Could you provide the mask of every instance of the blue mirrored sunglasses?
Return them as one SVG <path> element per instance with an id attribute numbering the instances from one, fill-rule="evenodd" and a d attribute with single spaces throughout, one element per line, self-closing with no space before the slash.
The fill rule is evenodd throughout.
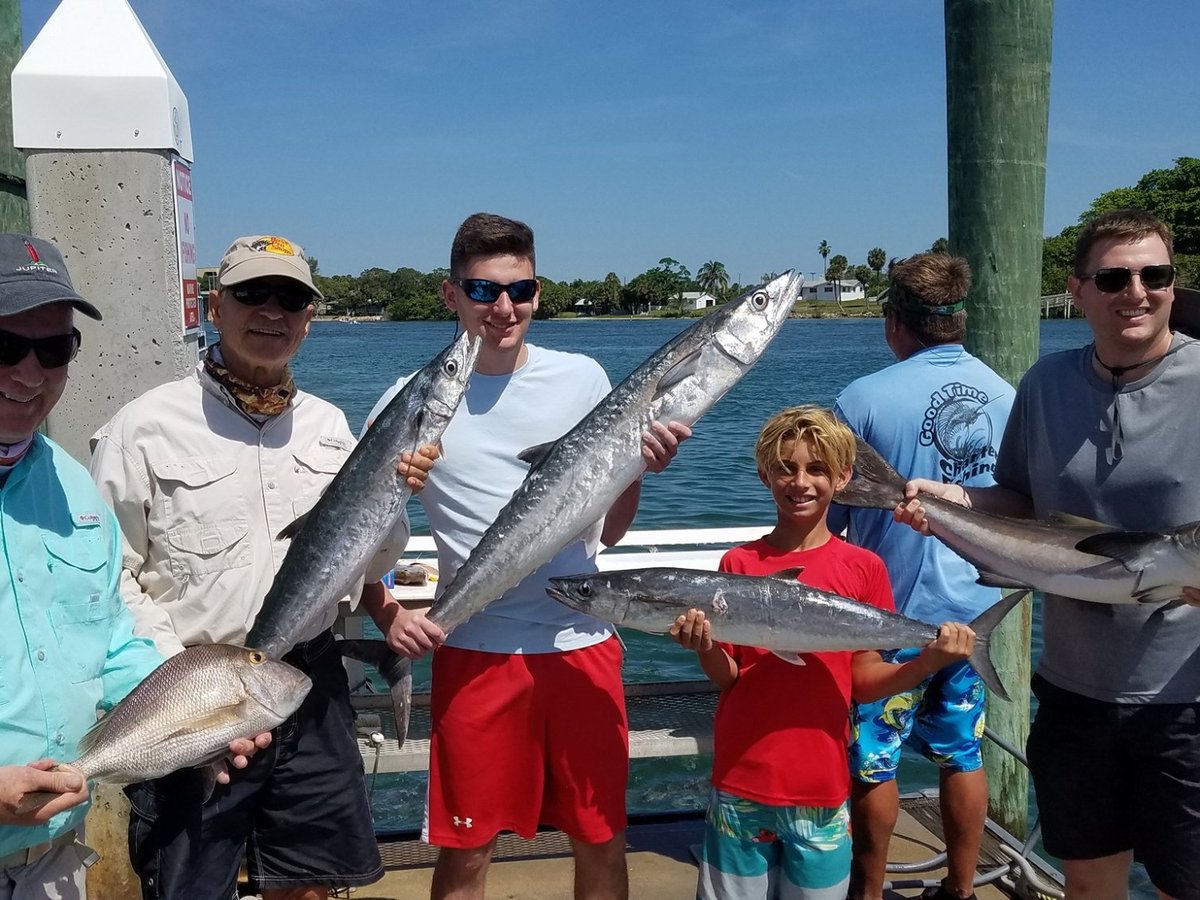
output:
<path id="1" fill-rule="evenodd" d="M 536 279 L 526 279 L 507 284 L 502 284 L 486 279 L 453 279 L 453 283 L 459 286 L 471 301 L 479 303 L 493 303 L 497 301 L 501 293 L 507 293 L 512 303 L 532 302 L 537 292 L 538 284 Z"/>

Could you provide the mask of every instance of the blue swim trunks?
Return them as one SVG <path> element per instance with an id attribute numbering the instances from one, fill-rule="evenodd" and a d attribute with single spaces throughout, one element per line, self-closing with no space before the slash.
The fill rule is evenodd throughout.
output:
<path id="1" fill-rule="evenodd" d="M 943 668 L 913 689 L 876 702 L 852 705 L 849 757 L 851 776 L 860 782 L 874 784 L 894 780 L 900 760 L 902 744 L 906 742 L 940 768 L 958 772 L 971 772 L 982 767 L 981 745 L 985 724 L 983 684 L 968 662 L 964 661 Z M 919 656 L 920 649 L 897 650 L 882 653 L 884 661 L 902 663 Z"/>
<path id="2" fill-rule="evenodd" d="M 834 808 L 766 805 L 714 789 L 709 803 L 697 892 L 698 900 L 844 900 L 848 891 L 851 853 L 847 804 Z"/>

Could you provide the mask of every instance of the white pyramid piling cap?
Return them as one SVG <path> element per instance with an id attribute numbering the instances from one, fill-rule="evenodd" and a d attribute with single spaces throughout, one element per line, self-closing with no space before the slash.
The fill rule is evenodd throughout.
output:
<path id="1" fill-rule="evenodd" d="M 174 150 L 187 161 L 193 160 L 187 99 L 127 0 L 63 0 L 13 69 L 12 90 L 14 146 L 24 149 Z"/>

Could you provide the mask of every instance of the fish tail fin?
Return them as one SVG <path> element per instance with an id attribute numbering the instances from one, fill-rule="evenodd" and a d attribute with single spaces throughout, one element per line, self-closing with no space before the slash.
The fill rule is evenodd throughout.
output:
<path id="1" fill-rule="evenodd" d="M 888 464 L 871 445 L 857 436 L 854 476 L 848 485 L 837 492 L 833 500 L 843 506 L 885 509 L 893 509 L 903 500 L 905 479 Z"/>
<path id="2" fill-rule="evenodd" d="M 411 712 L 412 698 L 412 661 L 395 653 L 384 640 L 367 640 L 345 639 L 335 643 L 342 656 L 370 664 L 377 669 L 387 685 L 391 698 L 399 747 L 403 745 L 406 739 Z"/>
<path id="3" fill-rule="evenodd" d="M 1009 612 L 1030 594 L 1030 590 L 1021 590 L 1008 595 L 976 617 L 970 624 L 976 635 L 976 645 L 969 662 L 986 686 L 997 696 L 1007 701 L 1011 699 L 1001 680 L 990 655 L 990 638 L 993 631 Z"/>

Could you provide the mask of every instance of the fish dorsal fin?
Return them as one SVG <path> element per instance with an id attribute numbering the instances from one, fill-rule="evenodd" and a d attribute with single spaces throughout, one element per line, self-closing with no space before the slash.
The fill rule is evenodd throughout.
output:
<path id="1" fill-rule="evenodd" d="M 277 536 L 277 540 L 288 539 L 294 539 L 306 522 L 310 513 L 306 512 L 301 515 L 283 529 Z"/>
<path id="2" fill-rule="evenodd" d="M 532 467 L 541 462 L 549 452 L 557 441 L 549 441 L 529 447 L 519 453 L 518 458 Z"/>
<path id="3" fill-rule="evenodd" d="M 800 566 L 785 569 L 774 573 L 769 576 L 770 578 L 790 582 L 798 580 L 801 574 L 805 571 L 805 567 Z"/>
<path id="4" fill-rule="evenodd" d="M 674 386 L 695 374 L 698 368 L 699 360 L 702 354 L 702 349 L 697 349 L 678 361 L 660 378 L 655 390 L 654 399 L 658 399 Z"/>
<path id="5" fill-rule="evenodd" d="M 1064 525 L 1107 530 L 1115 530 L 1114 526 L 1084 517 L 1071 514 L 1060 511 L 1051 511 L 1049 517 L 1051 521 Z"/>

